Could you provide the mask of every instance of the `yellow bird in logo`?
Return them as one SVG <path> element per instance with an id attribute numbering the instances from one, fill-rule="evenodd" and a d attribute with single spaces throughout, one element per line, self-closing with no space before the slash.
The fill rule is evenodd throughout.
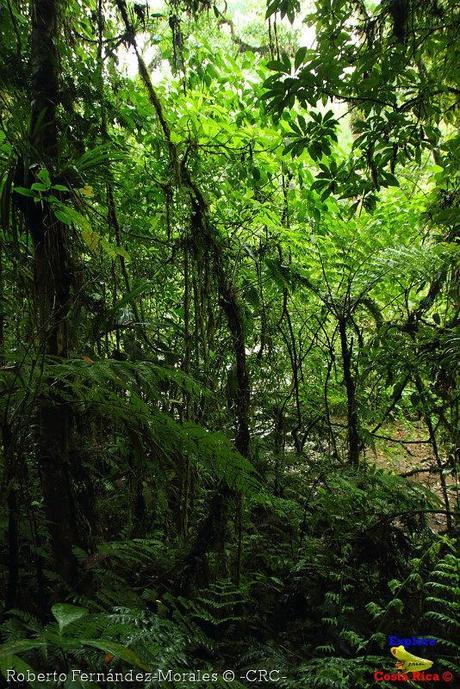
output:
<path id="1" fill-rule="evenodd" d="M 396 647 L 392 647 L 391 650 L 392 655 L 396 657 L 399 662 L 395 666 L 404 672 L 418 672 L 432 668 L 433 661 L 415 656 L 407 651 L 402 644 Z"/>

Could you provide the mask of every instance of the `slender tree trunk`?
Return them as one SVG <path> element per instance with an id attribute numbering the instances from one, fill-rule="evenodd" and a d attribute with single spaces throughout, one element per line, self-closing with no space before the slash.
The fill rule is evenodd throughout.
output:
<path id="1" fill-rule="evenodd" d="M 2 482 L 6 493 L 6 500 L 8 512 L 7 533 L 8 555 L 8 564 L 7 587 L 5 601 L 5 610 L 17 607 L 18 598 L 19 576 L 19 515 L 18 494 L 16 482 L 17 478 L 16 462 L 16 458 L 13 447 L 13 440 L 11 430 L 6 418 L 1 425 L 1 429 L 3 449 L 4 473 Z"/>
<path id="2" fill-rule="evenodd" d="M 283 404 L 273 406 L 274 424 L 274 433 L 273 437 L 274 447 L 273 446 L 275 464 L 274 493 L 278 497 L 283 497 L 283 489 L 281 480 L 283 475 L 286 432 L 286 422 Z"/>
<path id="3" fill-rule="evenodd" d="M 17 506 L 17 490 L 15 484 L 14 458 L 12 450 L 12 438 L 11 429 L 5 414 L 0 427 L 2 438 L 4 471 L 3 484 L 6 489 L 6 499 L 8 510 L 7 539 L 8 545 L 8 573 L 5 606 L 6 610 L 16 607 L 19 577 L 19 551 L 18 528 L 19 517 Z M 0 243 L 0 364 L 4 364 L 5 340 L 5 332 L 4 328 L 5 320 L 4 306 L 5 302 L 3 271 L 3 247 Z M 7 215 L 11 209 L 7 208 Z"/>
<path id="4" fill-rule="evenodd" d="M 352 349 L 348 342 L 346 330 L 346 322 L 345 318 L 339 318 L 339 331 L 343 366 L 344 382 L 346 390 L 347 400 L 347 417 L 348 439 L 348 456 L 350 464 L 355 465 L 359 464 L 360 444 L 358 425 L 358 419 L 356 399 L 356 387 L 352 369 Z"/>
<path id="5" fill-rule="evenodd" d="M 445 478 L 441 456 L 439 450 L 435 429 L 433 425 L 429 411 L 429 404 L 424 386 L 420 375 L 415 374 L 415 384 L 423 405 L 423 418 L 428 431 L 430 442 L 438 469 L 439 477 L 446 513 L 446 522 L 448 531 L 452 532 L 453 526 L 452 516 L 450 510 L 450 504 L 446 480 Z"/>
<path id="6" fill-rule="evenodd" d="M 17 606 L 18 598 L 19 576 L 19 524 L 18 501 L 16 482 L 15 459 L 13 449 L 12 434 L 8 423 L 5 419 L 1 428 L 2 434 L 4 465 L 4 473 L 3 484 L 6 490 L 6 500 L 8 511 L 7 536 L 8 552 L 8 568 L 7 587 L 5 601 L 5 609 L 8 610 Z"/>
<path id="7" fill-rule="evenodd" d="M 285 288 L 283 291 L 283 309 L 281 318 L 278 326 L 286 346 L 291 365 L 292 379 L 292 389 L 290 394 L 294 394 L 296 413 L 296 425 L 292 428 L 291 433 L 296 450 L 296 454 L 302 454 L 303 444 L 299 435 L 302 428 L 302 413 L 300 399 L 299 376 L 299 357 L 298 357 L 296 340 L 288 308 L 288 292 Z M 285 318 L 288 328 L 288 334 L 286 334 L 281 326 L 282 318 Z M 280 258 L 282 257 L 280 246 L 279 248 Z"/>

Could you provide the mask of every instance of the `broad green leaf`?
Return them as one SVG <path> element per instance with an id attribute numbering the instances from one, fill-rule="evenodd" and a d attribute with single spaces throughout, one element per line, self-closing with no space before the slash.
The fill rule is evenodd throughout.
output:
<path id="1" fill-rule="evenodd" d="M 15 185 L 14 187 L 14 191 L 21 195 L 30 197 L 34 197 L 35 195 L 31 189 L 20 186 Z"/>
<path id="2" fill-rule="evenodd" d="M 73 221 L 70 215 L 69 215 L 63 210 L 59 209 L 55 209 L 54 212 L 55 217 L 63 223 L 69 226 L 72 225 Z"/>
<path id="3" fill-rule="evenodd" d="M 104 238 L 100 238 L 100 244 L 105 253 L 111 258 L 116 258 L 117 256 L 121 256 L 128 260 L 130 257 L 128 252 L 122 247 L 112 243 Z"/>
<path id="4" fill-rule="evenodd" d="M 16 655 L 12 654 L 13 655 L 0 656 L 0 671 L 6 679 L 8 676 L 8 671 L 14 670 L 16 673 L 20 673 L 35 672 L 33 668 L 25 661 Z M 43 683 L 33 682 L 35 681 L 31 681 L 27 684 L 32 687 L 44 687 Z M 9 682 L 7 686 L 10 686 Z"/>
<path id="5" fill-rule="evenodd" d="M 81 235 L 84 242 L 93 253 L 97 248 L 101 240 L 100 236 L 95 232 L 88 227 L 81 230 Z"/>
<path id="6" fill-rule="evenodd" d="M 0 657 L 4 657 L 24 652 L 38 648 L 46 646 L 46 644 L 43 640 L 39 639 L 24 639 L 6 643 L 0 646 Z"/>
<path id="7" fill-rule="evenodd" d="M 81 644 L 94 647 L 101 650 L 105 653 L 109 653 L 115 657 L 120 658 L 129 664 L 137 667 L 145 671 L 150 669 L 134 651 L 116 642 L 109 640 L 102 639 L 100 640 L 81 640 Z"/>
<path id="8" fill-rule="evenodd" d="M 46 189 L 49 189 L 51 185 L 51 181 L 49 173 L 47 169 L 43 168 L 38 172 L 37 177 L 45 186 Z"/>
<path id="9" fill-rule="evenodd" d="M 79 619 L 87 614 L 87 609 L 67 604 L 55 604 L 51 610 L 53 615 L 58 623 L 60 632 L 62 632 L 64 628 L 73 622 Z"/>

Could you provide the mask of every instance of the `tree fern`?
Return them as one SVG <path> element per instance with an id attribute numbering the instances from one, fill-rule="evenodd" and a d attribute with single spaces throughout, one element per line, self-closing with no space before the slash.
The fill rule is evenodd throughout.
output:
<path id="1" fill-rule="evenodd" d="M 452 671 L 456 674 L 460 672 L 460 666 L 458 662 L 460 655 L 460 647 L 456 641 L 460 630 L 460 560 L 454 553 L 449 552 L 440 560 L 432 572 L 429 580 L 426 585 L 428 595 L 426 599 L 427 610 L 425 614 L 425 618 L 437 635 L 437 643 L 436 648 L 443 652 L 438 659 L 439 665 Z"/>

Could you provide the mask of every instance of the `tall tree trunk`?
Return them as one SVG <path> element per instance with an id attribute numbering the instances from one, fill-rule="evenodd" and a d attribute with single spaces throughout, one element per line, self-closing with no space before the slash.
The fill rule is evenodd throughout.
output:
<path id="1" fill-rule="evenodd" d="M 346 319 L 341 317 L 338 324 L 339 330 L 343 366 L 344 382 L 346 390 L 347 402 L 348 456 L 350 464 L 355 465 L 359 464 L 360 444 L 358 425 L 358 419 L 356 399 L 356 387 L 352 369 L 352 349 L 347 339 L 346 326 Z"/>
<path id="2" fill-rule="evenodd" d="M 48 522 L 56 568 L 66 583 L 74 585 L 77 568 L 71 547 L 78 542 L 74 507 L 72 496 L 69 460 L 71 417 L 70 405 L 64 405 L 57 382 L 48 378 L 48 391 L 52 386 L 56 391 L 39 400 L 38 420 L 39 434 L 39 466 L 46 515 Z M 42 356 L 66 357 L 68 350 L 68 317 L 72 276 L 70 256 L 66 238 L 68 231 L 54 216 L 48 204 L 44 202 L 27 205 L 26 218 L 34 247 L 34 292 L 37 314 L 38 337 Z M 31 65 L 31 96 L 32 106 L 30 140 L 32 161 L 27 174 L 30 185 L 39 167 L 46 167 L 52 176 L 58 168 L 58 155 L 56 110 L 59 95 L 57 42 L 58 0 L 34 0 L 32 4 Z"/>

